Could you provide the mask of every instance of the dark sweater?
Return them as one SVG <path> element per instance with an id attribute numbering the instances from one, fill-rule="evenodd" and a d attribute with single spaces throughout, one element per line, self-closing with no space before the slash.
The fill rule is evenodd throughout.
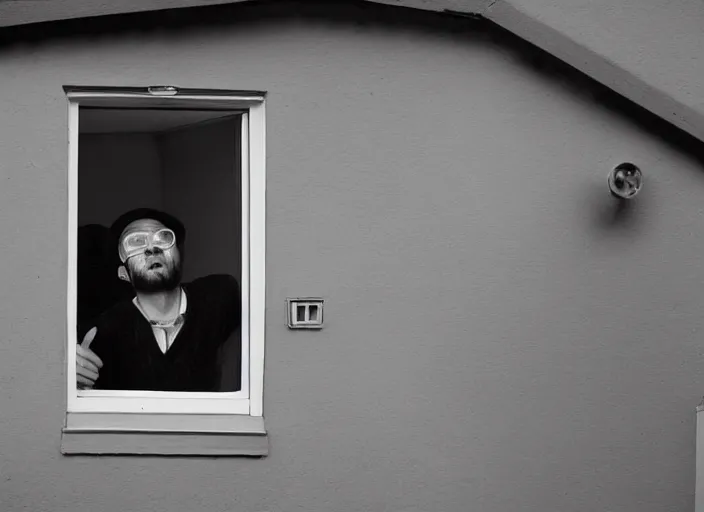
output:
<path id="1" fill-rule="evenodd" d="M 220 374 L 218 359 L 218 350 L 240 322 L 240 300 L 238 284 L 234 277 L 226 275 L 211 275 L 182 285 L 187 297 L 187 307 L 184 324 L 166 353 L 162 353 L 156 341 L 150 324 L 130 300 L 120 302 L 100 316 L 96 324 L 98 331 L 90 347 L 101 359 L 103 363 L 95 389 L 171 391 L 217 391 Z"/>

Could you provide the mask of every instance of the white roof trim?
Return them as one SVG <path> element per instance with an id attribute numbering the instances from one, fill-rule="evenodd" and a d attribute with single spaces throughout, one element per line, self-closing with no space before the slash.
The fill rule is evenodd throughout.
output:
<path id="1" fill-rule="evenodd" d="M 0 27 L 88 17 L 179 8 L 235 3 L 247 0 L 41 0 L 0 0 Z"/>
<path id="2" fill-rule="evenodd" d="M 367 0 L 379 4 L 441 12 L 448 11 L 484 17 L 562 60 L 695 137 L 704 141 L 704 56 L 704 39 L 701 28 L 704 24 L 704 7 L 700 0 L 592 0 L 588 2 L 575 0 Z M 20 0 L 0 1 L 0 27 L 65 19 L 135 12 L 242 2 L 247 0 L 100 0 Z"/>

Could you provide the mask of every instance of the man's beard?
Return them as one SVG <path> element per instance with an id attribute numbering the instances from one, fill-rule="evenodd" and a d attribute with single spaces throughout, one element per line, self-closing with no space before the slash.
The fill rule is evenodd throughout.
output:
<path id="1" fill-rule="evenodd" d="M 162 267 L 165 271 L 152 273 L 148 269 L 143 259 L 138 262 L 132 262 L 129 266 L 130 279 L 133 287 L 136 291 L 148 293 L 171 291 L 178 287 L 181 281 L 181 269 L 180 264 L 176 263 L 173 259 L 167 257 Z"/>

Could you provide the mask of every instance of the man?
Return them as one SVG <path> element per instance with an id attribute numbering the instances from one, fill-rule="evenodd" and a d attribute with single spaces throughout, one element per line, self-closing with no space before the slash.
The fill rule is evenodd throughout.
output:
<path id="1" fill-rule="evenodd" d="M 135 295 L 133 299 L 120 302 L 102 314 L 76 350 L 76 372 L 79 387 L 106 389 L 172 391 L 217 391 L 219 380 L 218 351 L 239 323 L 240 317 L 239 287 L 235 279 L 227 275 L 212 275 L 181 285 L 181 261 L 186 232 L 182 223 L 173 216 L 157 210 L 141 208 L 127 212 L 117 219 L 110 229 L 118 239 L 118 252 L 121 264 L 118 268 L 118 277 L 130 283 Z"/>

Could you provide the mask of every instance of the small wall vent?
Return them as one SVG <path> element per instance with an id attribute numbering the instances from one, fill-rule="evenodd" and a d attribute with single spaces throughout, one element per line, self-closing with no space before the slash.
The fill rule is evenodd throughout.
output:
<path id="1" fill-rule="evenodd" d="M 323 326 L 323 306 L 324 302 L 322 298 L 287 298 L 287 317 L 288 327 L 292 329 L 321 329 Z"/>

